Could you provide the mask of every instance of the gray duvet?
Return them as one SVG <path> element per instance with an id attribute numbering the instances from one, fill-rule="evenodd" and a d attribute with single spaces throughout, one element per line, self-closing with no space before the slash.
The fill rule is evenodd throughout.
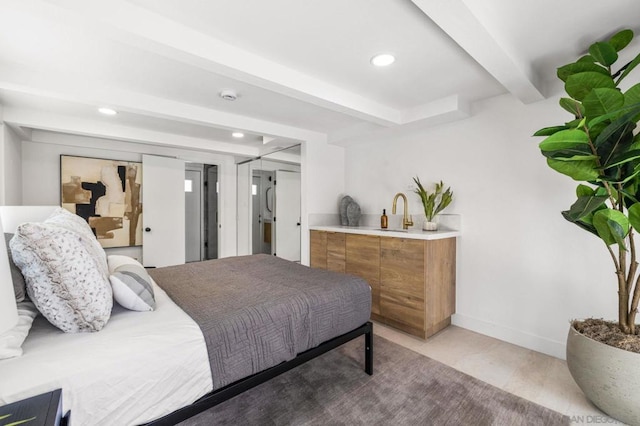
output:
<path id="1" fill-rule="evenodd" d="M 209 354 L 214 390 L 285 361 L 293 359 L 297 354 L 363 325 L 370 318 L 371 294 L 369 285 L 361 278 L 317 269 L 313 269 L 269 255 L 252 255 L 200 262 L 148 270 L 151 276 L 185 312 L 197 322 L 203 333 Z"/>

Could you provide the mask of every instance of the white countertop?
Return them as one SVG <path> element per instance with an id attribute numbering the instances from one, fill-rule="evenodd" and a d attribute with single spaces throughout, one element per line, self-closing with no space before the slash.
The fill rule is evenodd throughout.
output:
<path id="1" fill-rule="evenodd" d="M 399 229 L 393 229 L 383 230 L 378 227 L 360 226 L 356 227 L 342 226 L 329 226 L 315 225 L 309 227 L 310 230 L 314 230 L 332 232 L 336 232 L 371 235 L 391 237 L 428 240 L 451 238 L 457 237 L 461 235 L 461 231 L 452 230 L 443 228 L 436 231 L 422 231 L 421 229 L 417 228 L 405 230 Z"/>

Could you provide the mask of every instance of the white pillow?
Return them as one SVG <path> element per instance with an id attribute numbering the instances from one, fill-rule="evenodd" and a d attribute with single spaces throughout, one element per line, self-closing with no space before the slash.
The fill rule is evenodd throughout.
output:
<path id="1" fill-rule="evenodd" d="M 11 329 L 1 334 L 0 335 L 0 360 L 3 359 L 21 356 L 23 352 L 22 349 L 22 345 L 28 334 L 34 320 L 38 313 L 37 309 L 33 303 L 24 301 L 17 303 L 18 317 L 18 323 Z"/>
<path id="2" fill-rule="evenodd" d="M 134 259 L 127 256 L 115 255 L 108 256 L 109 269 L 111 274 L 110 277 L 114 298 L 121 306 L 130 310 L 139 311 L 152 311 L 155 307 L 155 301 L 152 280 L 142 265 Z"/>
<path id="3" fill-rule="evenodd" d="M 138 265 L 142 267 L 142 264 L 135 259 L 129 256 L 121 255 L 107 255 L 108 270 L 109 274 L 113 274 L 115 271 L 115 269 L 122 265 Z"/>
<path id="4" fill-rule="evenodd" d="M 14 261 L 21 270 L 27 285 L 27 291 L 31 300 L 42 314 L 55 326 L 66 332 L 99 331 L 104 327 L 110 316 L 113 303 L 112 290 L 108 279 L 105 255 L 96 249 L 96 237 L 85 232 L 77 232 L 66 226 L 60 226 L 58 217 L 41 223 L 27 223 L 20 225 L 10 243 Z"/>

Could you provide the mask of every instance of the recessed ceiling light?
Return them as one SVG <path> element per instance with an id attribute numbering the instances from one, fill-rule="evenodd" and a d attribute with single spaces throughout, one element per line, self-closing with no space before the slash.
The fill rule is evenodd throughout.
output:
<path id="1" fill-rule="evenodd" d="M 234 138 L 243 138 L 244 136 L 244 134 L 240 132 L 233 132 L 232 135 Z"/>
<path id="2" fill-rule="evenodd" d="M 384 54 L 379 54 L 372 57 L 371 59 L 371 63 L 376 66 L 380 67 L 387 66 L 391 64 L 395 61 L 395 57 L 393 55 L 386 53 L 382 53 Z"/>
<path id="3" fill-rule="evenodd" d="M 102 107 L 98 109 L 99 112 L 105 115 L 110 115 L 112 116 L 117 114 L 117 111 L 111 108 L 103 107 Z"/>

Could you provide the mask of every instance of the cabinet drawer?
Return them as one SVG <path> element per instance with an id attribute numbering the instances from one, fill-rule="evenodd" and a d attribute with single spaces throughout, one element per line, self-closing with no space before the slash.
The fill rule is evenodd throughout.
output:
<path id="1" fill-rule="evenodd" d="M 424 253 L 424 242 L 420 240 L 415 240 L 396 238 L 386 238 L 381 238 L 380 273 L 381 291 L 394 297 L 420 301 L 424 304 L 425 296 L 425 291 L 424 284 L 425 276 Z"/>
<path id="2" fill-rule="evenodd" d="M 327 233 L 327 269 L 332 271 L 345 273 L 345 233 Z"/>
<path id="3" fill-rule="evenodd" d="M 398 305 L 408 307 L 406 308 L 415 309 L 424 312 L 425 306 L 425 300 L 422 294 L 416 295 L 404 290 L 403 288 L 393 288 L 388 285 L 388 283 L 381 283 L 380 289 L 381 297 Z"/>
<path id="4" fill-rule="evenodd" d="M 424 308 L 417 309 L 414 307 L 408 306 L 403 303 L 399 303 L 394 297 L 388 295 L 383 291 L 380 297 L 380 314 L 384 317 L 400 323 L 406 324 L 411 327 L 418 330 L 424 330 L 425 324 Z"/>
<path id="5" fill-rule="evenodd" d="M 310 266 L 314 268 L 327 269 L 327 233 L 323 231 L 318 231 L 312 230 L 310 233 Z"/>
<path id="6" fill-rule="evenodd" d="M 358 276 L 366 280 L 372 288 L 372 313 L 376 314 L 380 314 L 380 237 L 364 235 L 346 234 L 346 272 L 350 274 Z"/>

